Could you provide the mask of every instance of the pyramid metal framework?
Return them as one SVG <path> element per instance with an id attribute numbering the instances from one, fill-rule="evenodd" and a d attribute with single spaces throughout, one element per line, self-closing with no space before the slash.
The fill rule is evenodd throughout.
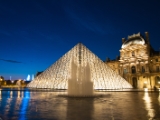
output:
<path id="1" fill-rule="evenodd" d="M 89 65 L 90 67 L 90 76 L 93 83 L 93 88 L 96 89 L 115 89 L 132 88 L 132 86 L 124 79 L 118 74 L 114 71 L 101 60 L 85 46 L 81 43 L 78 43 L 78 44 L 65 54 L 57 61 L 48 68 L 42 73 L 39 75 L 32 81 L 28 84 L 28 87 L 37 88 L 44 88 L 63 89 L 68 89 L 68 81 L 71 77 L 71 73 L 73 73 L 73 70 L 71 70 L 71 65 L 73 61 L 77 66 L 81 65 L 84 68 Z"/>

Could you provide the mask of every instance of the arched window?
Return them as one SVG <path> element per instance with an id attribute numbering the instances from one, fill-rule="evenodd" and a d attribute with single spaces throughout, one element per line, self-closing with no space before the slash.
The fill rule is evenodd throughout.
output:
<path id="1" fill-rule="evenodd" d="M 132 73 L 136 73 L 136 68 L 137 67 L 133 66 L 131 68 Z"/>

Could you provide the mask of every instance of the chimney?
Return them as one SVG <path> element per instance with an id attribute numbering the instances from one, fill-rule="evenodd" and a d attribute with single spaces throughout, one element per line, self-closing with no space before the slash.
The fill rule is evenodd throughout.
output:
<path id="1" fill-rule="evenodd" d="M 124 43 L 126 41 L 125 38 L 122 38 L 122 43 Z"/>
<path id="2" fill-rule="evenodd" d="M 148 44 L 149 42 L 149 33 L 147 32 L 145 32 L 146 40 Z"/>

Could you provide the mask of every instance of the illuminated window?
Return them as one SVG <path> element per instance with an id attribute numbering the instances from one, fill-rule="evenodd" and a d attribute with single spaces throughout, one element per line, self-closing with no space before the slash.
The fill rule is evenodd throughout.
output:
<path id="1" fill-rule="evenodd" d="M 131 68 L 132 73 L 136 73 L 136 68 L 137 67 L 133 66 Z"/>

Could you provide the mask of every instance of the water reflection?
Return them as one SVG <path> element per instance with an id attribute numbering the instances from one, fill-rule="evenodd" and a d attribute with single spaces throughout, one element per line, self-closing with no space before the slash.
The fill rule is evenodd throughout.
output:
<path id="1" fill-rule="evenodd" d="M 160 119 L 160 93 L 156 92 L 150 93 L 152 92 L 104 92 L 103 91 L 103 96 L 99 97 L 89 98 L 77 98 L 61 97 L 57 96 L 58 92 L 52 91 L 53 92 L 43 91 L 44 92 L 38 91 L 24 91 L 18 90 L 20 91 L 9 90 L 11 91 L 5 90 L 7 91 L 0 91 L 1 96 L 0 103 L 0 118 L 2 115 L 4 120 L 10 119 L 21 120 L 27 119 L 32 120 L 38 120 L 42 119 L 49 120 L 47 119 L 60 120 L 115 120 L 128 120 L 133 118 L 133 120 L 143 120 L 152 119 L 156 120 Z M 98 93 L 97 91 L 97 95 L 102 93 L 102 92 Z M 65 93 L 67 92 L 62 92 Z"/>
<path id="2" fill-rule="evenodd" d="M 155 117 L 155 110 L 153 109 L 152 100 L 149 95 L 148 91 L 145 91 L 144 93 L 144 97 L 142 98 L 146 101 L 144 102 L 145 104 L 146 109 L 148 112 L 149 119 L 150 117 L 151 119 Z"/>
<path id="3" fill-rule="evenodd" d="M 11 99 L 13 95 L 13 91 L 10 91 L 10 97 Z"/>
<path id="4" fill-rule="evenodd" d="M 3 116 L 3 119 L 15 119 L 19 118 L 19 120 L 23 120 L 26 119 L 26 113 L 28 106 L 30 94 L 29 91 L 0 91 L 1 97 L 2 95 L 0 102 L 0 116 Z"/>
<path id="5" fill-rule="evenodd" d="M 85 118 L 87 120 L 92 120 L 93 118 L 92 119 L 93 115 L 92 117 L 93 113 L 93 104 L 94 98 L 69 98 L 67 101 L 67 120 L 76 120 L 74 119 L 79 120 L 81 120 L 81 118 Z"/>
<path id="6" fill-rule="evenodd" d="M 23 96 L 21 102 L 22 100 L 20 107 L 20 115 L 19 120 L 24 120 L 26 118 L 26 114 L 29 102 L 30 94 L 28 91 L 23 91 L 25 92 L 21 92 L 22 96 Z"/>

